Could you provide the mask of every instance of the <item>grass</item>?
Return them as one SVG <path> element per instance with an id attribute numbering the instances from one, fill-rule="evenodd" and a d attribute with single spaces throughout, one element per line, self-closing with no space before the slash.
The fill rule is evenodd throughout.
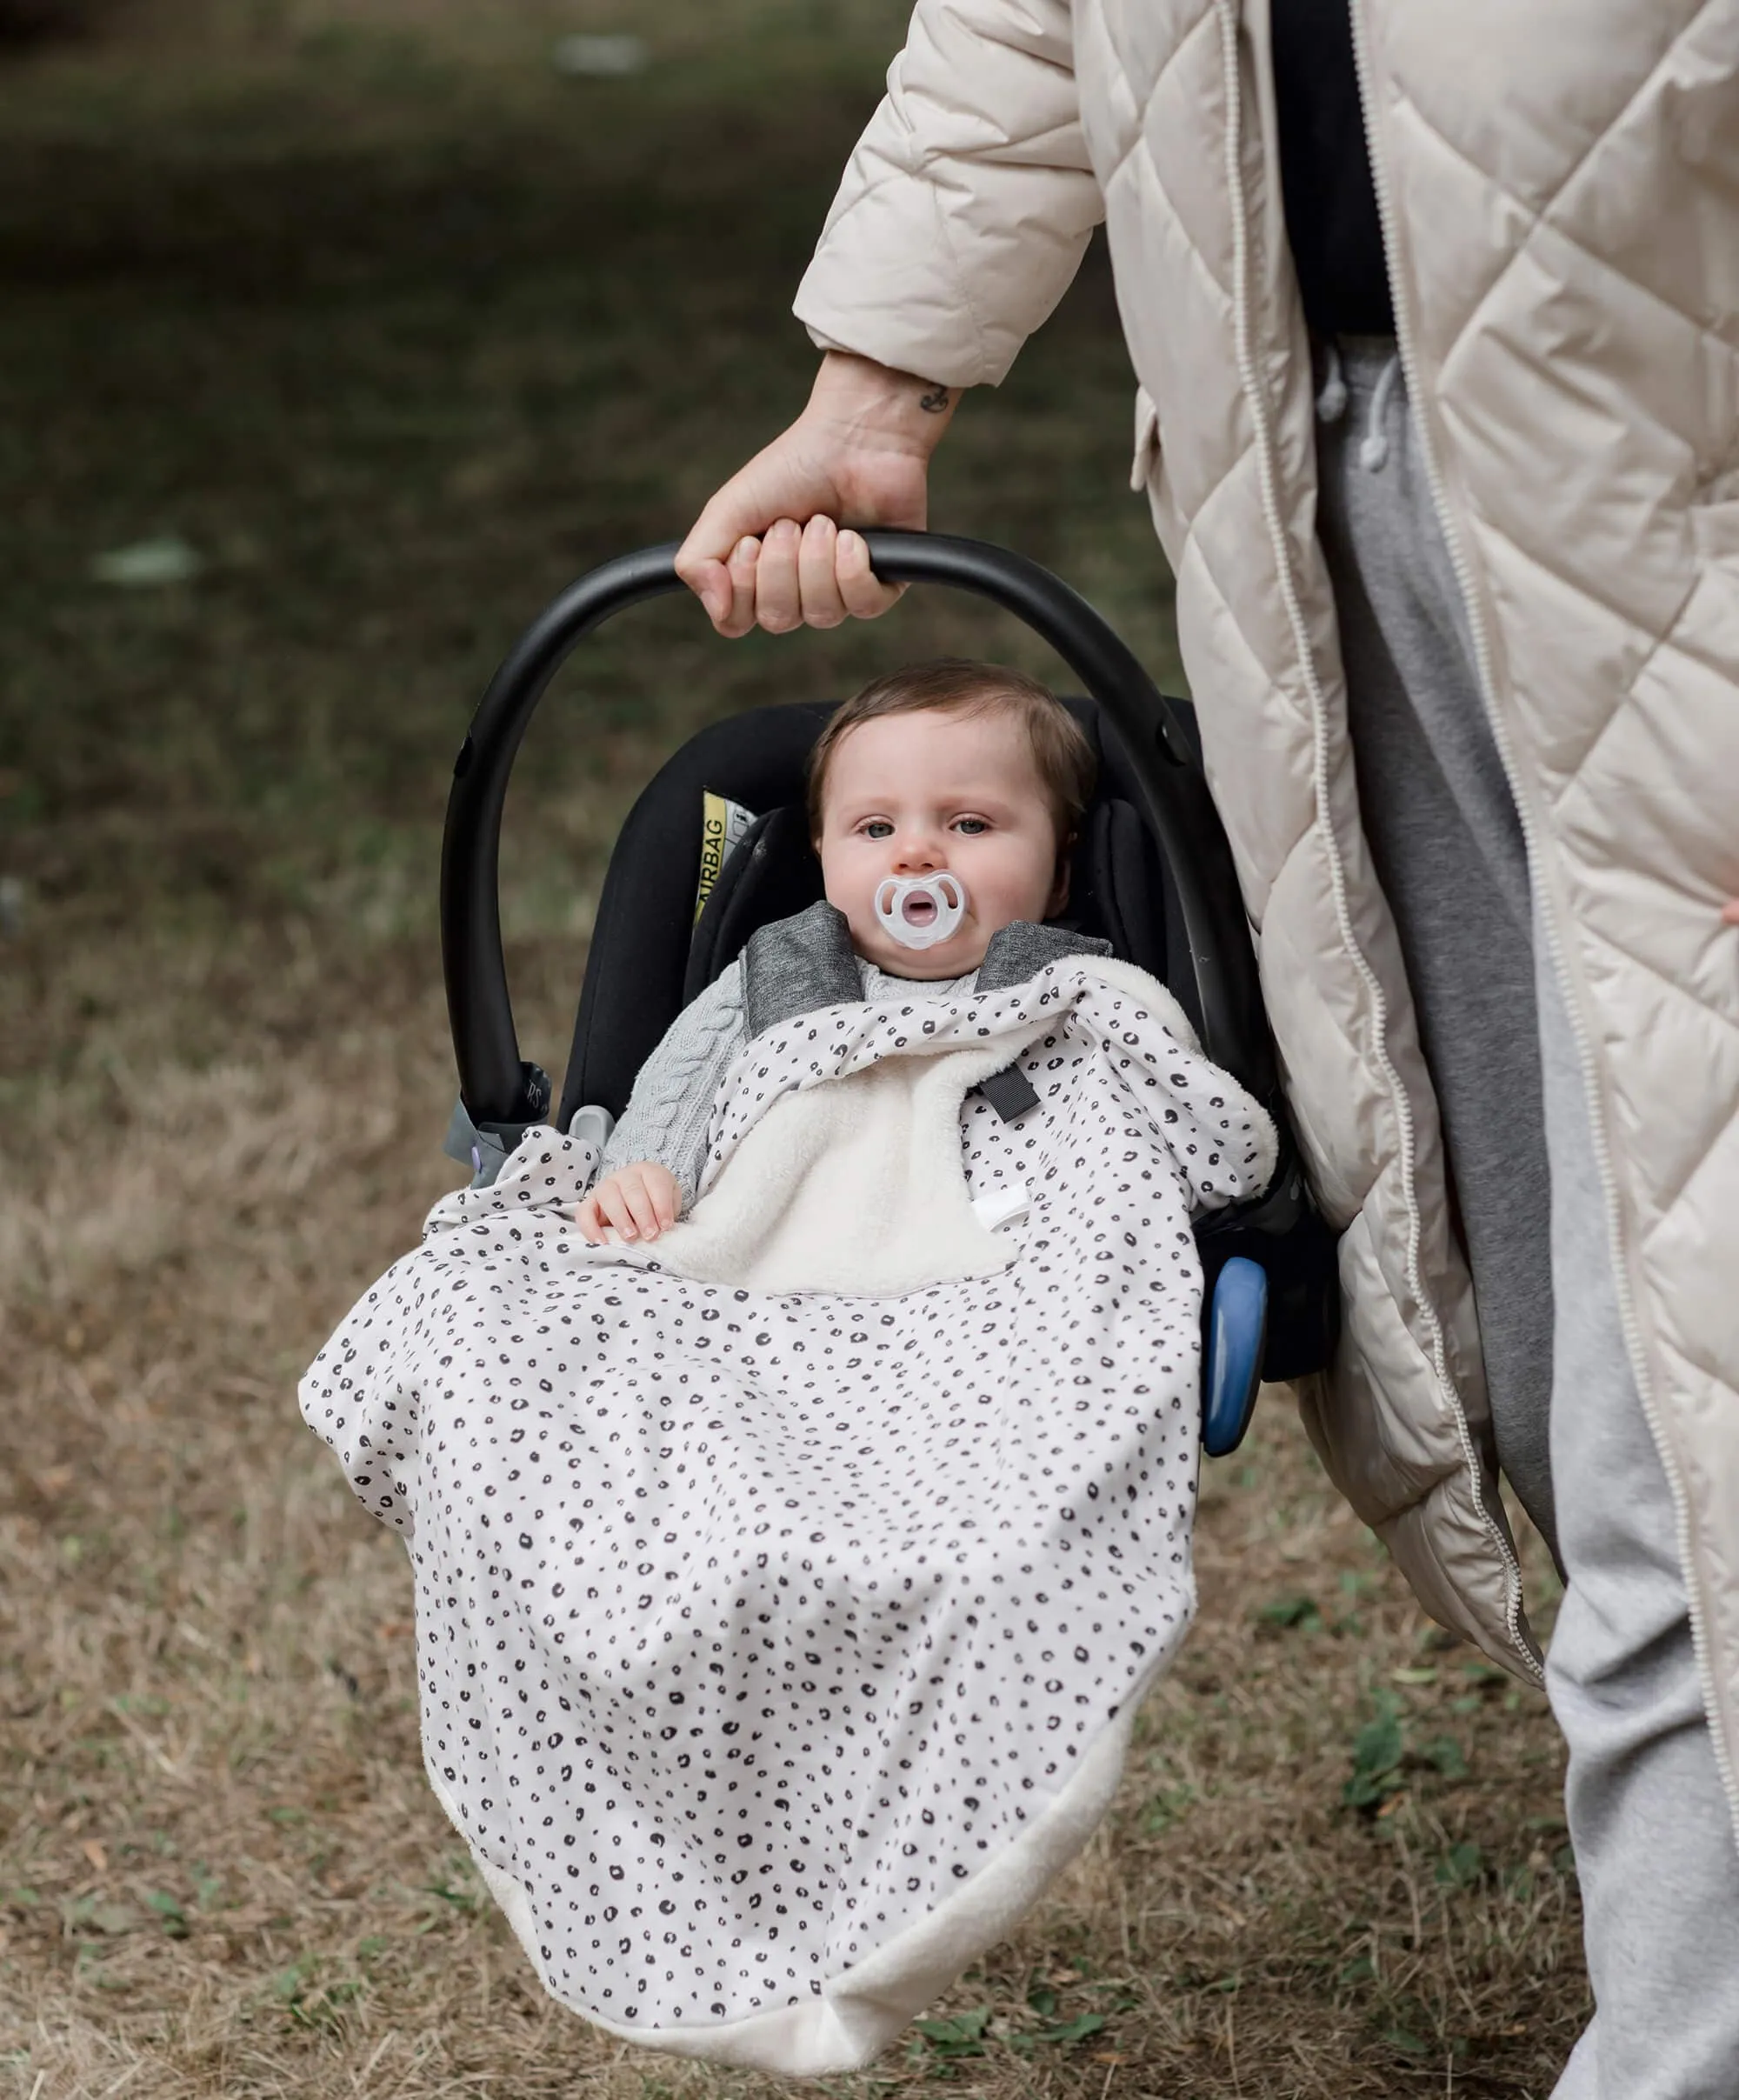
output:
<path id="1" fill-rule="evenodd" d="M 647 71 L 623 81 L 563 78 L 548 63 L 557 34 L 622 25 L 597 8 L 237 5 L 200 14 L 132 1 L 103 37 L 0 71 L 0 2090 L 26 2100 L 216 2100 L 216 2096 L 745 2096 L 773 2089 L 616 2050 L 543 1998 L 421 1779 L 403 1553 L 362 1515 L 294 1413 L 294 1377 L 358 1289 L 403 1245 L 451 1172 L 436 1150 L 451 1097 L 432 913 L 444 779 L 476 694 L 516 627 L 563 581 L 603 555 L 678 534 L 717 478 L 792 412 L 813 361 L 785 306 L 899 22 L 891 0 L 666 0 Z M 1250 1446 L 1209 1472 L 1199 1530 L 1203 1612 L 1180 1666 L 1153 1701 L 1116 1813 L 1059 1892 L 847 2097 L 943 2088 L 963 2096 L 1546 2095 L 1583 2012 L 1576 1895 L 1558 1812 L 1559 1750 L 1542 1705 L 1437 1635 L 1318 1472 L 1283 1395 L 1269 1394 Z M 613 829 L 657 757 L 696 723 L 753 700 L 843 690 L 895 657 L 950 647 L 1046 665 L 1025 638 L 968 604 L 912 595 L 888 623 L 830 637 L 717 644 L 686 603 L 650 609 L 587 647 L 535 725 L 514 790 L 504 871 L 510 962 L 526 1049 L 554 1062 Z M 1141 505 L 1123 495 L 1129 386 L 1100 257 L 997 397 L 969 403 L 938 464 L 936 523 L 1016 543 L 1087 589 L 1164 679 L 1177 678 L 1165 580 Z M 173 535 L 193 574 L 153 589 L 98 582 L 99 557 Z"/>

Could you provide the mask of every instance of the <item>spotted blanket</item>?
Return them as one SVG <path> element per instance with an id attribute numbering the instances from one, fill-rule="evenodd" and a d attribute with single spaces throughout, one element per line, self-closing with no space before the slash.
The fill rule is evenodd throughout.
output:
<path id="1" fill-rule="evenodd" d="M 1273 1168 L 1274 1131 L 1259 1107 L 1200 1055 L 1169 994 L 1128 965 L 1074 958 L 1003 991 L 835 1007 L 770 1029 L 738 1055 L 716 1105 L 708 1164 L 690 1219 L 652 1246 L 587 1248 L 570 1217 L 597 1165 L 590 1144 L 534 1128 L 494 1185 L 437 1203 L 422 1241 L 357 1303 L 308 1372 L 301 1402 L 368 1510 L 406 1535 L 415 1569 L 423 1748 L 430 1778 L 551 1994 L 610 2031 L 661 2047 L 804 2076 L 860 2065 L 1023 1911 L 1089 1835 L 1114 1790 L 1135 1706 L 1181 1640 L 1193 1606 L 1190 1540 L 1198 1454 L 1200 1273 L 1190 1213 L 1261 1189 Z M 1029 1077 L 1039 1105 L 1006 1124 L 971 1087 L 1011 1061 Z"/>

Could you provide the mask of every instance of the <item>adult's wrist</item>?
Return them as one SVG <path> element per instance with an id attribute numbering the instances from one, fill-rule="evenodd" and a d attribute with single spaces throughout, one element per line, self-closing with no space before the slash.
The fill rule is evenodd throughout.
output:
<path id="1" fill-rule="evenodd" d="M 866 443 L 928 457 L 949 428 L 963 390 L 841 350 L 825 351 L 806 412 L 830 422 L 847 424 Z"/>

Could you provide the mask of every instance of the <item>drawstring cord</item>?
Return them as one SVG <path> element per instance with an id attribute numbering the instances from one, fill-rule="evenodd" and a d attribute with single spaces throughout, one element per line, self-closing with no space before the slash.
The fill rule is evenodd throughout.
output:
<path id="1" fill-rule="evenodd" d="M 1383 368 L 1372 395 L 1365 436 L 1360 446 L 1359 463 L 1367 472 L 1380 472 L 1388 460 L 1389 444 L 1383 425 L 1388 406 L 1400 377 L 1401 368 L 1398 352 Z"/>
<path id="2" fill-rule="evenodd" d="M 1371 395 L 1364 434 L 1358 449 L 1358 463 L 1366 472 L 1379 473 L 1388 463 L 1389 443 L 1384 426 L 1390 401 L 1402 377 L 1398 350 L 1384 365 Z M 1349 396 L 1343 358 L 1337 343 L 1331 340 L 1323 345 L 1324 377 L 1316 401 L 1316 414 L 1321 423 L 1336 424 L 1347 411 Z"/>
<path id="3" fill-rule="evenodd" d="M 1325 378 L 1316 402 L 1316 416 L 1323 424 L 1332 424 L 1339 421 L 1346 410 L 1348 392 L 1344 379 L 1342 357 L 1337 344 L 1330 339 L 1324 347 Z"/>

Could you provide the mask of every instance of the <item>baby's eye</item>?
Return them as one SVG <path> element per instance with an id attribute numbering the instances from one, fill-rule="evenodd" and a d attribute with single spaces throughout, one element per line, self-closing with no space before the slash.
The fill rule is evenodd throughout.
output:
<path id="1" fill-rule="evenodd" d="M 969 836 L 981 835 L 991 829 L 988 821 L 976 817 L 965 817 L 956 820 L 955 829 Z"/>
<path id="2" fill-rule="evenodd" d="M 867 821 L 860 827 L 863 836 L 874 839 L 883 839 L 892 835 L 894 827 L 888 820 L 875 819 Z"/>

